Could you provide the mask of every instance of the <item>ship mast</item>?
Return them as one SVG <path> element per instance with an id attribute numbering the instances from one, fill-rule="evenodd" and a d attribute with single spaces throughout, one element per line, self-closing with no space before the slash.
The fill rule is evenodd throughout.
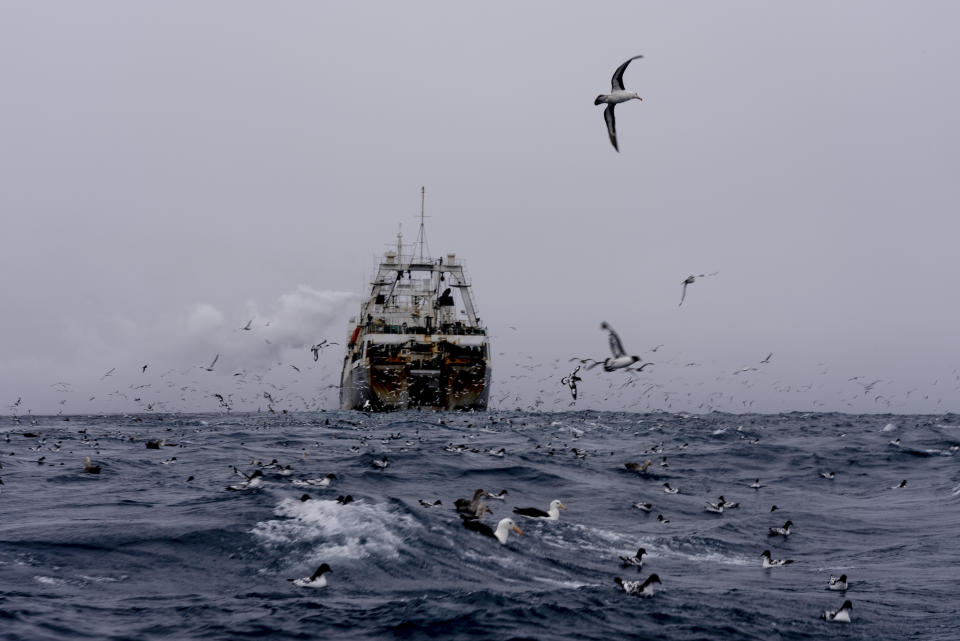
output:
<path id="1" fill-rule="evenodd" d="M 423 253 L 425 241 L 425 226 L 424 222 L 425 216 L 425 187 L 421 186 L 421 204 L 420 225 L 417 242 L 419 246 L 419 262 L 423 264 L 424 258 L 424 253 Z"/>

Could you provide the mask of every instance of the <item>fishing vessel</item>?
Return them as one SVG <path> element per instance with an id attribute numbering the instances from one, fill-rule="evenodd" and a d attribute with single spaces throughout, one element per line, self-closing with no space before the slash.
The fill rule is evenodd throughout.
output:
<path id="1" fill-rule="evenodd" d="M 398 232 L 396 249 L 387 251 L 380 260 L 369 296 L 361 305 L 359 316 L 350 319 L 340 387 L 340 408 L 378 411 L 389 411 L 416 408 L 443 410 L 486 410 L 491 374 L 488 334 L 477 315 L 469 282 L 463 267 L 452 252 L 441 258 L 432 258 L 425 250 L 424 210 L 422 190 L 419 236 L 410 254 L 404 253 L 402 234 Z"/>

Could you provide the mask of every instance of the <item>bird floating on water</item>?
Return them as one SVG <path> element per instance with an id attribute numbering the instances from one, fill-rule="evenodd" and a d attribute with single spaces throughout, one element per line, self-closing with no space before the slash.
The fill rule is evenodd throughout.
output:
<path id="1" fill-rule="evenodd" d="M 843 591 L 847 590 L 847 575 L 843 574 L 838 577 L 834 576 L 829 577 L 828 585 L 828 589 L 836 591 Z"/>
<path id="2" fill-rule="evenodd" d="M 782 567 L 793 563 L 793 560 L 772 559 L 770 550 L 764 550 L 761 555 L 762 559 L 762 568 Z"/>
<path id="3" fill-rule="evenodd" d="M 642 557 L 646 552 L 645 548 L 640 547 L 635 556 L 620 556 L 620 559 L 623 566 L 636 566 L 638 570 L 642 569 L 643 563 Z"/>
<path id="4" fill-rule="evenodd" d="M 287 579 L 298 587 L 321 588 L 325 587 L 327 583 L 326 573 L 330 573 L 333 571 L 327 563 L 322 563 L 310 577 L 291 579 Z"/>
<path id="5" fill-rule="evenodd" d="M 660 578 L 656 573 L 653 573 L 643 581 L 625 581 L 619 577 L 615 577 L 614 581 L 629 595 L 649 597 L 654 595 L 654 584 L 662 584 Z"/>
<path id="6" fill-rule="evenodd" d="M 86 456 L 84 462 L 84 466 L 83 470 L 85 473 L 96 474 L 100 474 L 101 470 L 101 466 L 97 465 L 92 465 L 90 456 Z"/>
<path id="7" fill-rule="evenodd" d="M 768 532 L 768 536 L 781 536 L 788 537 L 790 534 L 790 529 L 793 524 L 791 520 L 787 520 L 783 527 L 771 527 Z"/>
<path id="8" fill-rule="evenodd" d="M 850 615 L 850 611 L 852 608 L 852 604 L 850 600 L 846 600 L 838 610 L 834 611 L 826 611 L 822 613 L 821 617 L 827 621 L 849 623 L 851 622 Z"/>
<path id="9" fill-rule="evenodd" d="M 497 539 L 502 544 L 506 544 L 510 530 L 522 536 L 523 532 L 512 519 L 508 518 L 501 519 L 495 529 L 477 519 L 463 518 L 462 523 L 466 529 L 477 532 L 486 536 Z"/>
<path id="10" fill-rule="evenodd" d="M 559 520 L 559 509 L 567 510 L 560 500 L 554 499 L 549 505 L 548 511 L 544 511 L 534 507 L 520 508 L 514 508 L 513 512 L 524 517 L 555 521 Z"/>
<path id="11" fill-rule="evenodd" d="M 619 152 L 617 137 L 614 111 L 615 105 L 632 99 L 643 100 L 636 92 L 628 91 L 624 87 L 622 75 L 631 61 L 644 57 L 639 54 L 629 59 L 618 67 L 612 76 L 610 93 L 598 95 L 595 99 L 594 105 L 607 104 L 604 115 L 610 141 L 615 150 Z"/>

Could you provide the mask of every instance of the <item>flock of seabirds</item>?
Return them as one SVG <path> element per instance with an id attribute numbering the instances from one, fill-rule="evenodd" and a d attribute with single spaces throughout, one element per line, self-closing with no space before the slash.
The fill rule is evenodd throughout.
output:
<path id="1" fill-rule="evenodd" d="M 486 500 L 505 500 L 507 490 L 494 494 L 478 488 L 471 498 L 456 499 L 454 506 L 463 528 L 504 545 L 508 544 L 510 534 L 523 535 L 516 519 L 558 521 L 562 510 L 568 510 L 560 500 L 553 500 L 545 510 L 535 507 L 516 507 L 513 511 L 515 518 L 502 518 L 493 526 L 483 521 L 484 514 L 493 513 Z M 601 359 L 575 357 L 569 360 L 579 362 L 575 369 L 559 381 L 568 388 L 574 403 L 577 399 L 580 370 L 585 366 L 587 371 L 601 365 L 604 372 L 625 371 L 640 372 L 654 363 L 643 361 L 639 356 L 627 354 L 620 337 L 608 323 L 603 322 L 600 327 L 607 332 L 611 356 Z M 632 61 L 644 57 L 639 55 L 627 60 L 616 69 L 612 78 L 610 93 L 597 96 L 595 105 L 605 104 L 604 117 L 611 145 L 619 152 L 614 111 L 616 105 L 633 99 L 643 100 L 638 94 L 624 89 L 623 74 Z M 291 476 L 293 471 L 290 465 L 282 466 L 275 460 L 267 464 L 254 460 L 257 467 L 250 475 L 232 468 L 243 481 L 226 487 L 228 491 L 241 492 L 261 487 L 264 476 L 262 469 L 273 469 L 282 476 Z M 613 582 L 628 595 L 651 597 L 661 582 L 659 575 L 655 572 L 640 581 L 614 577 Z M 322 563 L 310 576 L 288 579 L 296 586 L 306 588 L 322 588 L 328 585 L 327 575 L 333 571 L 328 563 Z M 828 621 L 849 623 L 853 603 L 846 599 L 837 610 L 824 611 L 821 616 Z M 292 480 L 292 485 L 299 488 L 327 489 L 337 477 L 331 473 L 321 478 Z M 643 571 L 646 550 L 640 546 L 635 555 L 619 557 L 622 567 Z M 781 568 L 792 564 L 791 559 L 775 559 L 769 549 L 764 549 L 760 556 L 760 564 L 763 569 Z M 721 514 L 726 510 L 739 508 L 739 504 L 719 496 L 716 502 L 707 502 L 705 512 Z M 780 527 L 770 527 L 767 535 L 772 540 L 791 537 L 792 521 L 788 520 Z M 844 593 L 848 586 L 846 575 L 831 577 L 826 588 Z M 647 460 L 643 462 L 626 462 L 625 469 L 644 476 L 653 463 Z M 713 274 L 690 275 L 683 280 L 679 306 L 685 301 L 688 287 L 699 279 Z M 320 351 L 337 343 L 324 340 L 310 347 L 314 362 L 319 360 Z M 86 456 L 82 472 L 90 474 L 100 474 L 102 468 Z M 230 401 L 222 393 L 213 393 L 221 407 L 230 411 Z M 390 463 L 385 456 L 371 461 L 374 468 L 385 469 Z M 146 443 L 147 449 L 159 449 L 169 444 L 161 440 L 153 440 Z M 420 503 L 425 509 L 441 506 L 441 500 L 430 501 L 421 499 Z M 651 503 L 642 501 L 633 506 L 648 513 L 654 509 Z M 208 366 L 200 366 L 204 371 L 213 372 L 221 354 L 217 354 Z M 336 502 L 345 506 L 353 501 L 352 495 L 339 495 Z M 273 412 L 274 399 L 268 391 L 262 395 L 268 403 L 268 411 Z M 664 482 L 662 491 L 672 495 L 680 490 Z M 254 322 L 252 318 L 239 330 L 252 331 Z M 10 408 L 15 412 L 22 402 L 19 397 Z M 22 436 L 39 439 L 40 434 L 25 432 Z M 863 385 L 868 393 L 879 381 Z M 762 488 L 758 478 L 750 487 L 755 490 Z M 115 368 L 105 373 L 101 380 L 114 375 Z M 826 472 L 821 475 L 827 479 L 833 478 L 833 472 Z M 504 456 L 501 450 L 488 452 L 496 456 Z M 760 363 L 770 363 L 771 353 Z M 304 493 L 300 500 L 306 501 L 312 498 Z M 669 522 L 659 513 L 658 522 Z M 145 373 L 149 365 L 143 365 L 140 373 Z M 46 444 L 43 438 L 36 449 Z M 0 493 L 4 482 L 0 477 Z M 896 487 L 905 487 L 906 480 Z M 659 452 L 655 447 L 647 452 Z M 10 441 L 9 432 L 4 439 Z M 57 443 L 53 451 L 60 450 Z"/>

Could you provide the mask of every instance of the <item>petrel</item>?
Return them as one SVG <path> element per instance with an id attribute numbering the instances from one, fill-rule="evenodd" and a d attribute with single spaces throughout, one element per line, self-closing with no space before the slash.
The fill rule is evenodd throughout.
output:
<path id="1" fill-rule="evenodd" d="M 682 281 L 682 295 L 681 300 L 678 306 L 682 305 L 685 298 L 686 289 L 689 284 L 693 284 L 695 282 L 695 278 L 692 274 Z"/>
<path id="2" fill-rule="evenodd" d="M 615 577 L 614 580 L 627 594 L 637 596 L 643 596 L 648 597 L 654 594 L 653 583 L 661 584 L 661 580 L 657 574 L 653 573 L 645 581 L 625 581 L 619 577 Z"/>
<path id="3" fill-rule="evenodd" d="M 322 563 L 310 577 L 291 579 L 287 580 L 299 587 L 322 588 L 327 585 L 327 579 L 324 575 L 333 571 L 332 570 L 327 563 Z"/>
<path id="4" fill-rule="evenodd" d="M 851 601 L 847 600 L 842 604 L 841 608 L 835 611 L 826 611 L 822 613 L 821 617 L 827 621 L 851 623 L 850 614 L 850 610 L 852 609 L 852 605 Z"/>
<path id="5" fill-rule="evenodd" d="M 608 341 L 613 357 L 605 359 L 602 363 L 604 371 L 608 372 L 627 367 L 642 359 L 638 356 L 633 355 L 627 356 L 620 338 L 613 328 L 605 321 L 601 323 L 601 328 L 608 331 Z M 587 367 L 590 369 L 600 363 L 599 361 L 595 361 Z M 582 359 L 583 362 L 593 359 Z"/>
<path id="6" fill-rule="evenodd" d="M 641 100 L 643 99 L 635 92 L 625 90 L 622 77 L 625 70 L 631 61 L 644 56 L 638 55 L 629 59 L 618 67 L 613 74 L 611 84 L 611 93 L 598 95 L 595 100 L 594 105 L 607 104 L 604 113 L 604 117 L 607 127 L 610 141 L 615 150 L 619 152 L 617 140 L 614 110 L 614 105 L 634 99 Z"/>
<path id="7" fill-rule="evenodd" d="M 579 364 L 571 374 L 561 379 L 561 384 L 566 385 L 570 388 L 573 400 L 577 401 L 577 382 L 582 380 L 577 374 L 581 368 Z"/>
<path id="8" fill-rule="evenodd" d="M 217 354 L 211 363 L 208 367 L 202 367 L 207 371 L 214 371 L 214 367 L 219 358 L 219 354 Z"/>

